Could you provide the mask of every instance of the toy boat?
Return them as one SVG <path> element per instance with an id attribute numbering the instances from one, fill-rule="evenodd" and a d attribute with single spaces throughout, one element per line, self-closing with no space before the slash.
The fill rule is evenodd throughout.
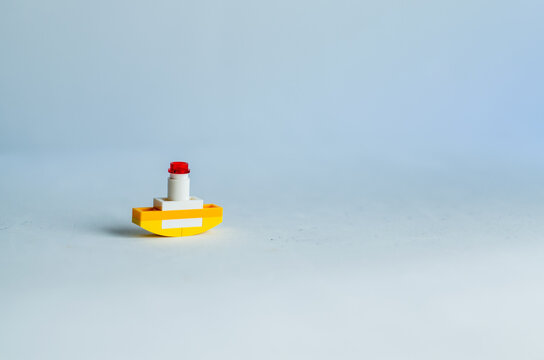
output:
<path id="1" fill-rule="evenodd" d="M 157 235 L 175 237 L 195 235 L 206 231 L 216 226 L 222 222 L 223 208 L 214 204 L 204 204 L 202 199 L 193 196 L 189 196 L 189 186 L 190 184 L 188 175 L 190 171 L 186 162 L 171 162 L 169 171 L 170 175 L 168 182 L 168 198 L 154 198 L 153 207 L 141 207 L 132 209 L 132 222 L 137 225 Z"/>

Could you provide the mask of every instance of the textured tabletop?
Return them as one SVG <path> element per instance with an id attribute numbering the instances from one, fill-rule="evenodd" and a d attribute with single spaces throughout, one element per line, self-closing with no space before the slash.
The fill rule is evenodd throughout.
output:
<path id="1" fill-rule="evenodd" d="M 302 360 L 544 360 L 544 108 L 541 103 L 544 92 L 544 2 L 537 0 L 383 0 L 195 0 L 92 0 L 2 0 L 0 4 L 0 360 L 16 360 L 193 360 Z M 167 196 L 167 170 L 171 161 L 190 162 L 191 195 L 223 208 L 223 222 L 204 234 L 181 238 L 156 237 L 132 223 L 132 208 L 153 206 L 153 199 Z M 192 220 L 165 224 L 197 224 Z"/>

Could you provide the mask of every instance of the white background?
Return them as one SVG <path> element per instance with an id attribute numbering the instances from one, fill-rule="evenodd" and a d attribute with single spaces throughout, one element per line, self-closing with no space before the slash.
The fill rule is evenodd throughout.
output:
<path id="1" fill-rule="evenodd" d="M 544 2 L 537 0 L 503 1 L 497 0 L 333 0 L 197 0 L 93 0 L 1 0 L 0 11 L 0 359 L 417 359 L 544 359 L 544 309 L 544 141 L 544 49 L 542 45 Z M 154 237 L 131 223 L 131 208 L 152 205 L 152 198 L 165 195 L 170 161 L 190 162 L 193 195 L 224 207 L 224 223 L 204 234 L 187 238 Z"/>

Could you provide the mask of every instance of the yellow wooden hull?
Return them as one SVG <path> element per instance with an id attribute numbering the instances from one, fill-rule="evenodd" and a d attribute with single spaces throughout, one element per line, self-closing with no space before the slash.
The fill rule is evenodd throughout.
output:
<path id="1" fill-rule="evenodd" d="M 180 210 L 176 210 L 162 211 L 152 207 L 147 207 L 133 208 L 132 222 L 148 231 L 158 235 L 165 236 L 175 237 L 195 235 L 206 231 L 218 225 L 222 222 L 223 208 L 214 204 L 205 204 L 202 209 Z M 202 218 L 202 226 L 194 227 L 168 228 L 163 228 L 163 220 L 192 219 L 194 218 Z"/>

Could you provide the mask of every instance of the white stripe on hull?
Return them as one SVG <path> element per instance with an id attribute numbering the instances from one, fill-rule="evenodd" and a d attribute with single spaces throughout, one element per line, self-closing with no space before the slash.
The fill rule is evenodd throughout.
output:
<path id="1" fill-rule="evenodd" d="M 162 220 L 162 228 L 165 229 L 177 228 L 196 227 L 201 227 L 202 225 L 202 218 L 189 218 L 187 219 L 178 219 L 166 220 Z"/>

